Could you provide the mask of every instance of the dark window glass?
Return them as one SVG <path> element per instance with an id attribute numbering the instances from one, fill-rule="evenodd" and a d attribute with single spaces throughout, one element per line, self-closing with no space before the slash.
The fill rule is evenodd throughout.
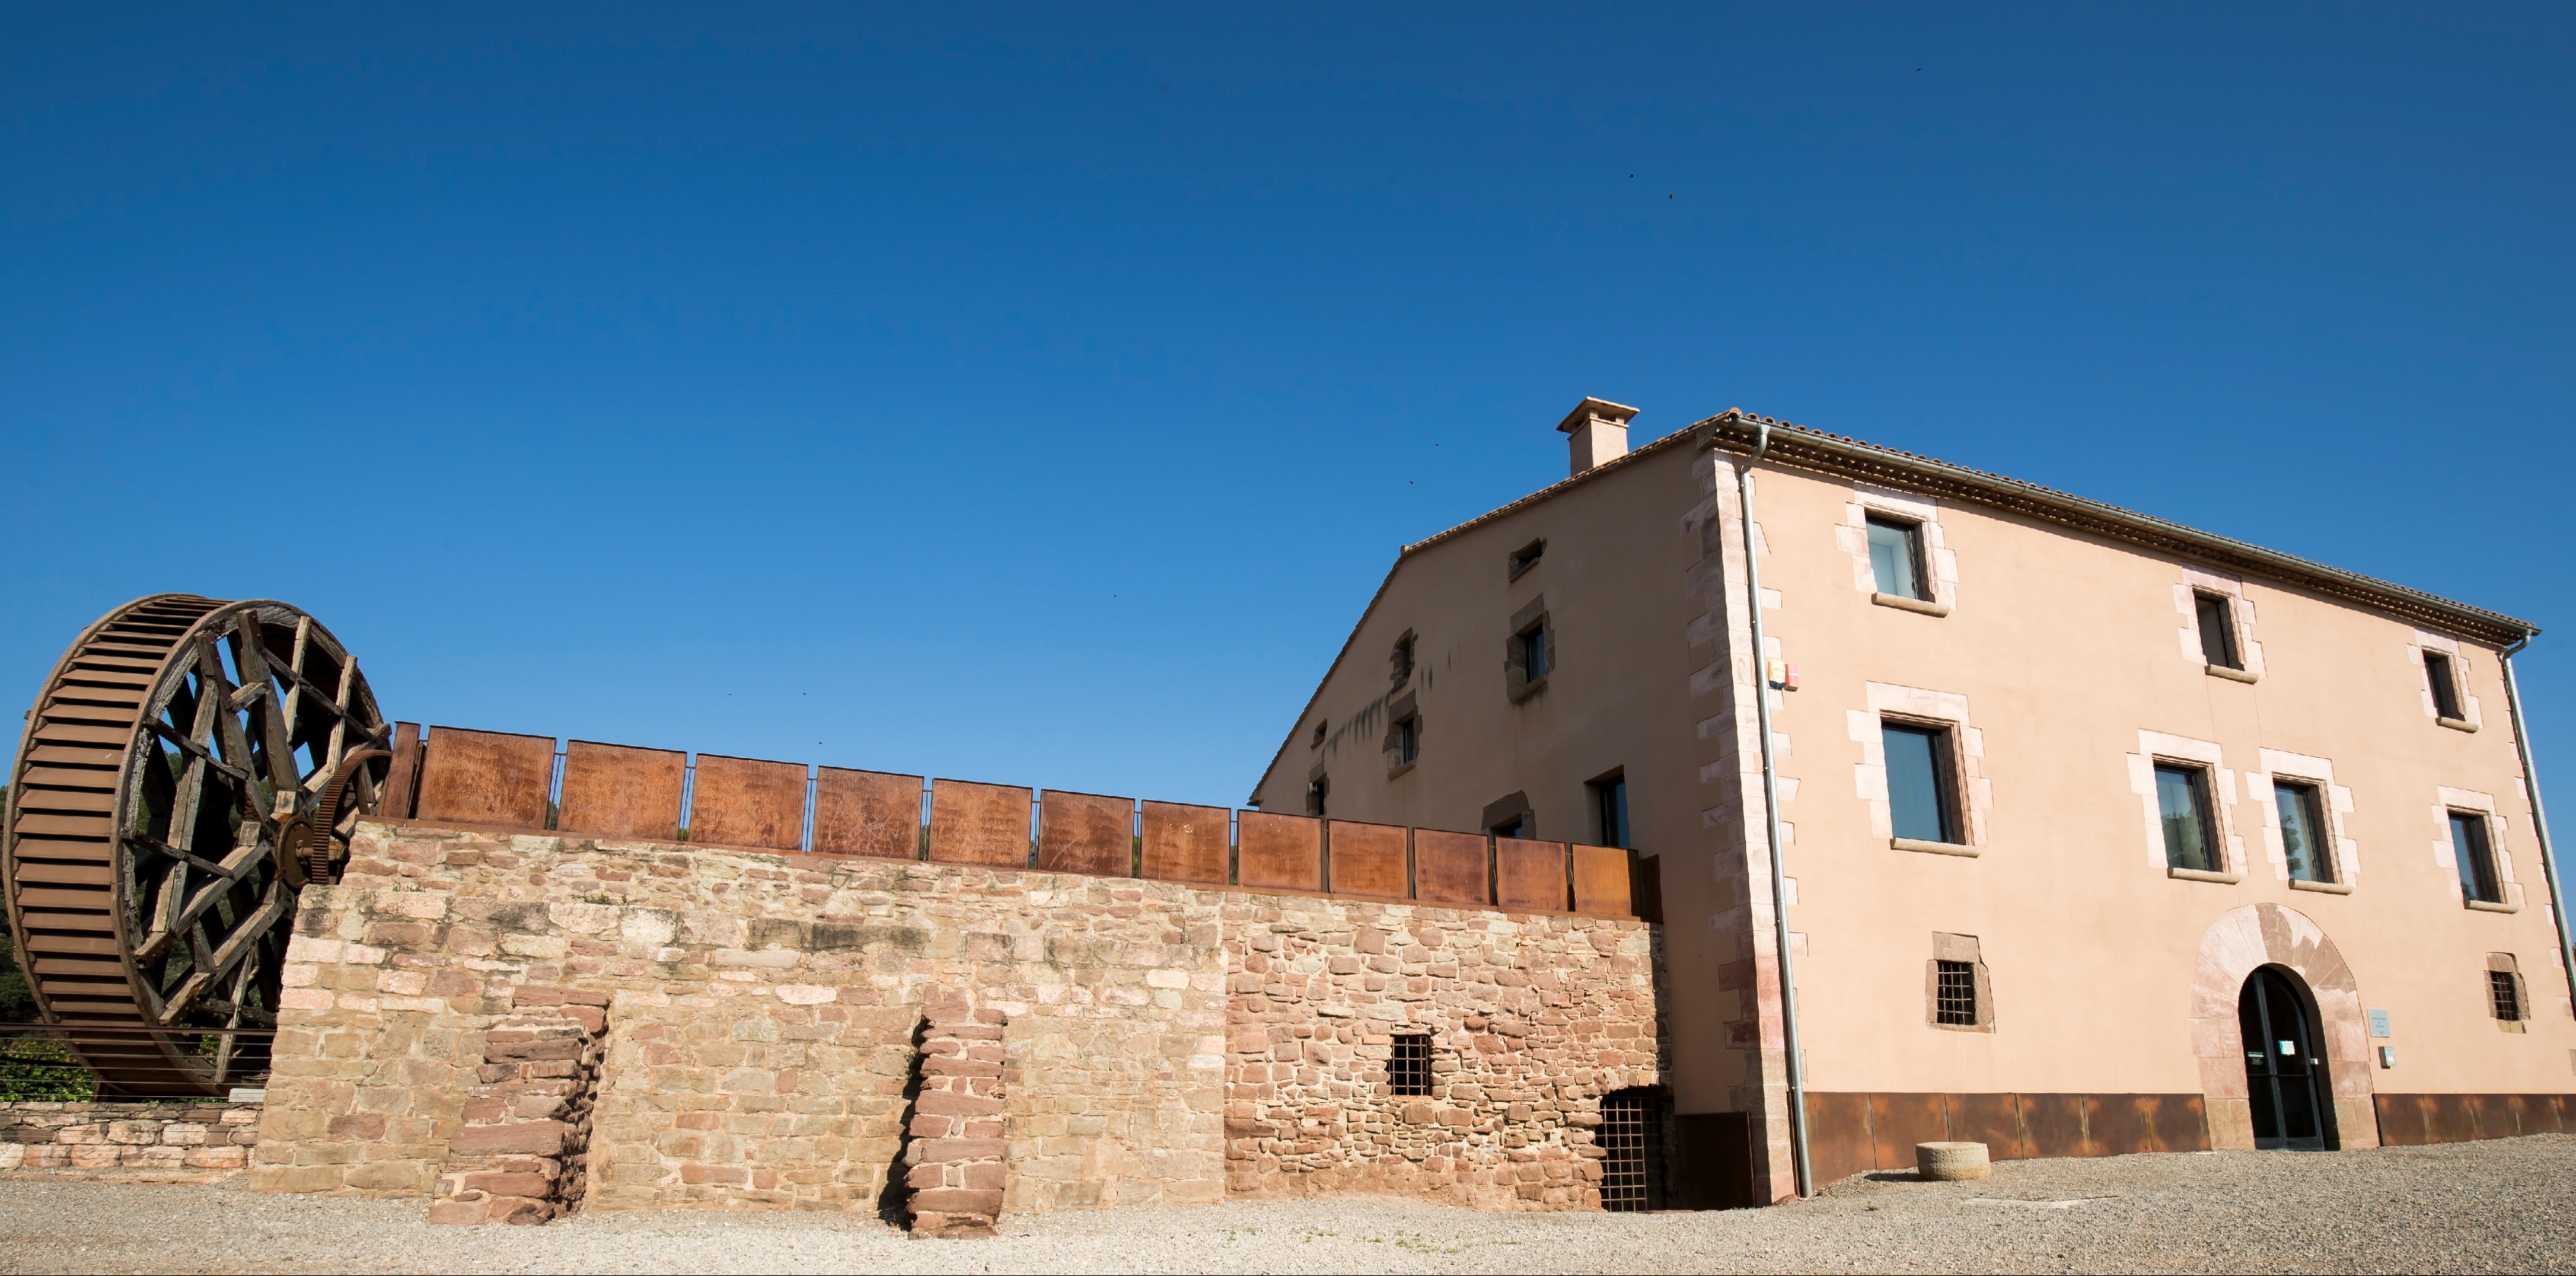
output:
<path id="1" fill-rule="evenodd" d="M 1522 838 L 1527 836 L 1527 816 L 1515 816 L 1494 826 L 1489 830 L 1494 836 L 1508 838 Z"/>
<path id="2" fill-rule="evenodd" d="M 2457 870 L 2466 899 L 2484 902 L 2502 902 L 2485 819 L 2478 814 L 2453 811 L 2449 817 Z"/>
<path id="3" fill-rule="evenodd" d="M 1395 1096 L 1426 1097 L 1431 1093 L 1431 1056 L 1429 1035 L 1404 1034 L 1394 1036 L 1389 1068 L 1389 1078 L 1392 1091 Z"/>
<path id="4" fill-rule="evenodd" d="M 1937 962 L 1936 1022 L 1943 1025 L 1975 1026 L 1978 1022 L 1973 963 L 1942 960 Z"/>
<path id="5" fill-rule="evenodd" d="M 2218 861 L 2208 793 L 2207 772 L 2201 768 L 2159 764 L 2155 768 L 2156 789 L 2169 866 L 2188 870 L 2215 871 Z"/>
<path id="6" fill-rule="evenodd" d="M 2287 867 L 2292 880 L 2327 882 L 2333 881 L 2332 862 L 2325 839 L 2328 826 L 2324 818 L 2319 789 L 2315 785 L 2275 779 L 2274 790 Z"/>
<path id="7" fill-rule="evenodd" d="M 1949 733 L 1946 729 L 1888 722 L 1882 725 L 1893 832 L 1897 838 L 1946 843 L 1960 842 L 1951 769 Z"/>
<path id="8" fill-rule="evenodd" d="M 2493 1012 L 2495 1019 L 2510 1022 L 2521 1021 L 2523 1015 L 2517 982 L 2512 972 L 2490 970 L 2488 974 Z"/>
<path id="9" fill-rule="evenodd" d="M 1597 782 L 1593 787 L 1597 810 L 1598 835 L 1603 846 L 1625 848 L 1630 847 L 1628 815 L 1624 776 Z"/>
<path id="10" fill-rule="evenodd" d="M 1419 718 L 1409 718 L 1396 725 L 1396 749 L 1398 764 L 1409 764 L 1418 761 L 1420 722 Z"/>
<path id="11" fill-rule="evenodd" d="M 1328 777 L 1319 777 L 1309 783 L 1307 794 L 1308 814 L 1318 816 L 1325 815 L 1329 785 Z"/>
<path id="12" fill-rule="evenodd" d="M 2218 595 L 2202 593 L 2195 596 L 2200 638 L 2207 664 L 2232 669 L 2243 668 L 2237 649 L 2230 605 L 2227 599 Z"/>
<path id="13" fill-rule="evenodd" d="M 2427 650 L 2424 654 L 2425 668 L 2438 715 L 2456 720 L 2463 717 L 2452 659 L 2447 654 Z"/>
<path id="14" fill-rule="evenodd" d="M 1885 519 L 1873 515 L 1867 518 L 1867 539 L 1876 588 L 1881 593 L 1920 600 L 1928 597 L 1921 587 L 1922 580 L 1919 527 L 1914 524 Z"/>
<path id="15" fill-rule="evenodd" d="M 1543 624 L 1519 635 L 1522 668 L 1525 680 L 1534 681 L 1547 675 L 1550 669 L 1549 633 Z"/>

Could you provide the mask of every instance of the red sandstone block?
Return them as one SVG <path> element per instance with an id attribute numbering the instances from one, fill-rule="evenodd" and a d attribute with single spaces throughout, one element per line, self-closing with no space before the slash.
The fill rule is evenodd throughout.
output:
<path id="1" fill-rule="evenodd" d="M 995 1077 L 1000 1075 L 1002 1065 L 994 1062 L 985 1062 L 954 1058 L 927 1056 L 921 1061 L 924 1077 L 941 1076 Z"/>
<path id="2" fill-rule="evenodd" d="M 537 1173 L 492 1172 L 468 1174 L 464 1178 L 463 1185 L 466 1190 L 477 1190 L 499 1197 L 544 1198 L 552 1192 L 553 1183 L 548 1177 Z"/>
<path id="3" fill-rule="evenodd" d="M 943 1090 L 933 1091 L 926 1087 L 916 1101 L 916 1111 L 925 1114 L 965 1116 L 981 1116 L 997 1114 L 1005 1111 L 1006 1105 L 1003 1099 Z"/>
<path id="4" fill-rule="evenodd" d="M 705 1111 L 686 1111 L 676 1115 L 674 1122 L 678 1128 L 706 1131 L 712 1131 L 721 1128 L 722 1118 L 720 1113 Z"/>
<path id="5" fill-rule="evenodd" d="M 973 1163 L 963 1166 L 963 1183 L 967 1188 L 999 1192 L 1006 1186 L 1007 1166 L 999 1161 Z"/>
<path id="6" fill-rule="evenodd" d="M 940 1138 L 915 1144 L 920 1150 L 919 1159 L 923 1162 L 946 1162 L 967 1161 L 1002 1157 L 1007 1144 L 1000 1138 L 976 1139 Z"/>
<path id="7" fill-rule="evenodd" d="M 334 1118 L 327 1124 L 329 1137 L 336 1140 L 371 1141 L 381 1139 L 386 1131 L 387 1115 L 380 1112 L 362 1112 Z"/>
<path id="8" fill-rule="evenodd" d="M 970 1120 L 965 1122 L 961 1134 L 967 1139 L 982 1139 L 1001 1140 L 1005 1133 L 1003 1121 L 996 1119 L 990 1120 Z"/>
<path id="9" fill-rule="evenodd" d="M 520 1008 L 568 1005 L 584 1005 L 604 1008 L 611 1004 L 611 994 L 606 992 L 546 985 L 524 984 L 515 989 L 512 995 L 513 1005 Z"/>
<path id="10" fill-rule="evenodd" d="M 936 1114 L 917 1114 L 907 1128 L 907 1132 L 916 1139 L 935 1139 L 946 1138 L 956 1131 L 956 1124 L 950 1116 Z"/>
<path id="11" fill-rule="evenodd" d="M 974 1213 L 989 1216 L 999 1214 L 1002 1202 L 1002 1191 L 995 1189 L 954 1188 L 937 1188 L 917 1191 L 910 1206 L 915 1212 Z"/>
<path id="12" fill-rule="evenodd" d="M 562 1122 L 550 1120 L 501 1125 L 466 1126 L 459 1130 L 451 1141 L 449 1152 L 459 1156 L 524 1154 L 551 1156 L 560 1153 L 567 1130 Z"/>
<path id="13" fill-rule="evenodd" d="M 434 1225 L 480 1225 L 487 1221 L 487 1200 L 469 1201 L 444 1201 L 433 1203 L 428 1212 L 427 1221 Z"/>
<path id="14" fill-rule="evenodd" d="M 906 1171 L 904 1181 L 905 1187 L 917 1190 L 938 1188 L 947 1185 L 946 1172 L 949 1167 L 938 1163 L 914 1165 Z"/>
<path id="15" fill-rule="evenodd" d="M 713 1166 L 689 1162 L 681 1167 L 681 1176 L 684 1183 L 693 1185 L 714 1184 L 741 1186 L 748 1182 L 748 1173 L 741 1168 Z"/>

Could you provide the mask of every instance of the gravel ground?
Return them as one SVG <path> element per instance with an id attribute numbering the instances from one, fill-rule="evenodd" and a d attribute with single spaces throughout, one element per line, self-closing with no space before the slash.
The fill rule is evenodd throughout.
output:
<path id="1" fill-rule="evenodd" d="M 541 1228 L 430 1228 L 420 1202 L 326 1199 L 250 1193 L 235 1184 L 155 1185 L 0 1179 L 0 1272 L 1165 1272 L 1872 1271 L 2337 1272 L 2568 1271 L 2576 1266 L 2576 1136 L 2553 1135 L 2465 1144 L 2324 1154 L 2214 1153 L 2001 1163 L 1990 1183 L 1928 1184 L 1898 1174 L 1848 1178 L 1817 1201 L 1765 1210 L 1650 1215 L 1492 1214 L 1378 1198 L 1091 1211 L 1005 1219 L 997 1239 L 915 1242 L 871 1218 L 831 1214 L 676 1211 L 585 1217 Z"/>

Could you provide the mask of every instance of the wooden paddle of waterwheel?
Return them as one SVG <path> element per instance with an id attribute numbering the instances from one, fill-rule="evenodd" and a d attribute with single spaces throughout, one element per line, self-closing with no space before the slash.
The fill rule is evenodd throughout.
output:
<path id="1" fill-rule="evenodd" d="M 389 769 L 388 728 L 354 659 L 319 621 L 282 602 L 157 595 L 122 606 L 85 630 L 55 667 L 30 713 L 14 766 L 0 868 L 23 969 L 42 1015 L 97 1076 L 101 1097 L 213 1093 L 264 1068 L 300 887 L 334 878 L 358 816 L 373 809 Z"/>

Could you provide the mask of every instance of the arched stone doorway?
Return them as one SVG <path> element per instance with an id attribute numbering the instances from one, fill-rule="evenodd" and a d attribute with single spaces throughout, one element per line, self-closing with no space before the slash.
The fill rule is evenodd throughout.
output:
<path id="1" fill-rule="evenodd" d="M 2322 928 L 2302 912 L 2266 902 L 2229 911 L 2207 930 L 2199 948 L 2191 999 L 2192 1038 L 2202 1080 L 2212 1147 L 2250 1150 L 2255 1147 L 2244 1042 L 2239 1023 L 2239 997 L 2249 977 L 2262 966 L 2277 965 L 2297 974 L 2313 1002 L 2320 1047 L 2327 1058 L 2334 1128 L 2344 1149 L 2378 1146 L 2365 1016 L 2353 975 Z"/>

